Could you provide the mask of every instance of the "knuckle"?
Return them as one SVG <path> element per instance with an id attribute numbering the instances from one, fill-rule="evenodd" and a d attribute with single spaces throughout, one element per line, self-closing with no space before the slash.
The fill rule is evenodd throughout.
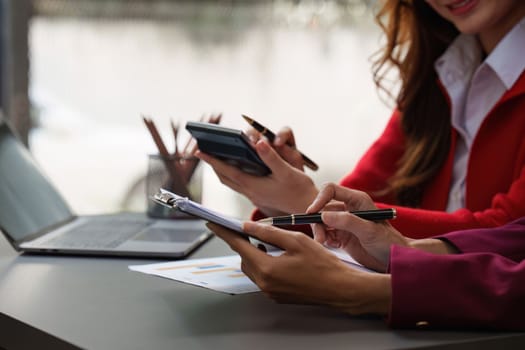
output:
<path id="1" fill-rule="evenodd" d="M 301 232 L 295 232 L 295 239 L 298 244 L 303 246 L 304 245 L 310 243 L 311 239 L 310 237 L 305 234 Z"/>
<path id="2" fill-rule="evenodd" d="M 259 267 L 259 279 L 260 279 L 262 283 L 268 283 L 271 279 L 273 275 L 273 269 L 270 263 L 266 265 L 262 266 Z"/>
<path id="3" fill-rule="evenodd" d="M 324 192 L 333 191 L 335 187 L 334 188 L 335 184 L 332 182 L 326 182 L 328 183 L 324 183 L 321 187 L 321 191 Z"/>
<path id="4" fill-rule="evenodd" d="M 241 260 L 241 271 L 243 271 L 246 275 L 247 273 L 247 266 L 245 261 L 243 260 L 245 259 Z"/>
<path id="5" fill-rule="evenodd" d="M 230 180 L 241 185 L 242 185 L 242 180 L 243 178 L 241 172 L 232 172 L 229 176 Z"/>
<path id="6" fill-rule="evenodd" d="M 300 155 L 298 151 L 294 150 L 291 152 L 290 153 L 290 158 L 292 162 L 297 163 L 301 163 L 302 165 L 303 161 L 302 156 Z"/>
<path id="7" fill-rule="evenodd" d="M 274 281 L 276 280 L 275 275 L 278 271 L 275 270 L 275 269 L 270 262 L 267 266 L 263 266 L 258 268 L 257 278 L 259 286 L 264 290 L 268 291 L 272 291 L 275 285 Z"/>

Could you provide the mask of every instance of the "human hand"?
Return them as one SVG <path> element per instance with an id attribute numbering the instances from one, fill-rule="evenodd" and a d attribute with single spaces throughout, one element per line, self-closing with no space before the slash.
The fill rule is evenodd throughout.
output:
<path id="1" fill-rule="evenodd" d="M 284 127 L 276 133 L 273 142 L 270 141 L 272 146 L 283 159 L 291 165 L 299 170 L 304 171 L 304 161 L 303 157 L 296 147 L 296 143 L 294 135 L 292 130 L 288 127 Z M 251 141 L 255 144 L 264 136 L 254 128 L 249 129 L 245 132 L 249 137 Z"/>
<path id="2" fill-rule="evenodd" d="M 256 151 L 265 164 L 271 169 L 272 173 L 265 176 L 255 176 L 244 172 L 238 168 L 202 152 L 197 152 L 196 156 L 211 165 L 222 183 L 245 196 L 266 215 L 273 216 L 296 212 L 303 212 L 316 196 L 318 191 L 311 178 L 301 171 L 288 164 L 265 140 L 259 140 L 255 145 Z"/>
<path id="3" fill-rule="evenodd" d="M 389 311 L 391 298 L 390 275 L 370 273 L 354 269 L 344 263 L 320 244 L 301 232 L 288 231 L 271 226 L 246 221 L 243 226 L 244 231 L 260 240 L 279 247 L 286 251 L 280 256 L 271 256 L 258 249 L 238 234 L 221 226 L 209 223 L 206 225 L 242 257 L 241 269 L 267 295 L 278 302 L 328 305 L 352 314 L 375 313 L 385 314 Z"/>
<path id="4" fill-rule="evenodd" d="M 334 247 L 343 249 L 363 265 L 378 271 L 385 271 L 388 265 L 391 245 L 395 244 L 409 247 L 411 239 L 405 237 L 390 225 L 389 221 L 371 221 L 359 218 L 348 211 L 377 209 L 369 195 L 364 192 L 350 189 L 332 183 L 324 186 L 306 212 L 311 213 L 322 211 L 323 224 L 313 224 L 314 239 L 319 242 Z"/>

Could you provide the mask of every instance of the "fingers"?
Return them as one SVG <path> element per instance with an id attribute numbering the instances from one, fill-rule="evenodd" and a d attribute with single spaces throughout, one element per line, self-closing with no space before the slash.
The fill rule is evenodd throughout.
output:
<path id="1" fill-rule="evenodd" d="M 220 177 L 226 177 L 229 181 L 236 182 L 235 179 L 244 178 L 248 177 L 252 178 L 254 177 L 241 171 L 234 166 L 227 164 L 227 163 L 200 151 L 196 151 L 195 156 L 209 164 Z M 258 154 L 265 164 L 271 169 L 272 173 L 280 173 L 289 169 L 290 165 L 284 161 L 278 153 L 264 140 L 259 140 L 255 146 Z M 234 190 L 238 190 L 235 187 Z"/>
<path id="2" fill-rule="evenodd" d="M 317 196 L 311 204 L 306 211 L 308 213 L 312 213 L 321 211 L 331 200 L 335 198 L 336 188 L 335 190 L 336 185 L 332 183 L 328 183 L 330 184 L 323 185 Z"/>
<path id="3" fill-rule="evenodd" d="M 238 234 L 222 226 L 210 222 L 206 222 L 206 226 L 219 237 L 225 241 L 233 250 L 237 251 L 237 249 L 242 249 L 242 246 L 246 244 L 251 244 L 247 240 Z"/>
<path id="4" fill-rule="evenodd" d="M 295 147 L 296 144 L 293 132 L 292 131 L 289 127 L 285 127 L 280 130 L 277 133 L 273 143 L 275 147 L 276 146 L 282 146 L 286 144 L 290 146 Z"/>
<path id="5" fill-rule="evenodd" d="M 293 134 L 290 128 L 283 128 L 275 137 L 272 142 L 271 146 L 275 148 L 280 157 L 282 157 L 285 161 L 289 163 L 294 167 L 303 170 L 304 161 L 301 154 L 297 150 L 295 147 L 295 142 Z M 266 139 L 261 133 L 254 129 L 250 129 L 245 132 L 253 145 L 256 145 L 258 141 L 262 139 Z"/>
<path id="6" fill-rule="evenodd" d="M 342 202 L 334 200 L 333 200 L 329 202 L 322 208 L 322 211 L 347 211 L 347 206 Z M 312 211 L 312 208 L 308 207 L 306 213 L 310 213 L 319 212 L 317 211 Z"/>
<path id="7" fill-rule="evenodd" d="M 273 142 L 273 146 L 278 150 L 279 155 L 294 167 L 298 169 L 303 170 L 304 166 L 304 161 L 301 153 L 297 150 L 296 145 L 295 139 L 292 131 L 289 127 L 285 127 L 277 133 L 275 138 Z"/>
<path id="8" fill-rule="evenodd" d="M 250 280 L 259 286 L 260 266 L 268 266 L 272 257 L 254 246 L 247 240 L 243 237 L 236 233 L 219 225 L 208 223 L 205 225 L 229 245 L 231 249 L 237 252 L 241 258 L 241 269 Z"/>
<path id="9" fill-rule="evenodd" d="M 208 118 L 208 122 L 214 124 L 219 124 L 222 118 L 222 113 L 218 113 L 220 114 L 212 115 Z"/>
<path id="10" fill-rule="evenodd" d="M 263 140 L 259 140 L 256 144 L 256 150 L 258 154 L 262 160 L 272 171 L 272 173 L 277 174 L 284 172 L 290 168 L 290 164 L 287 163 L 267 142 Z"/>
<path id="11" fill-rule="evenodd" d="M 327 237 L 326 231 L 326 227 L 324 225 L 320 224 L 311 224 L 313 235 L 314 240 L 322 244 L 326 241 Z"/>
<path id="12" fill-rule="evenodd" d="M 267 256 L 267 254 L 255 247 L 247 240 L 238 233 L 232 231 L 222 226 L 209 222 L 206 225 L 206 226 L 229 245 L 231 249 L 237 252 L 243 259 L 249 257 L 251 260 L 256 259 L 254 260 L 260 259 L 264 256 Z"/>
<path id="13" fill-rule="evenodd" d="M 260 132 L 252 128 L 249 129 L 245 131 L 245 132 L 248 137 L 254 146 L 256 144 L 258 140 L 262 137 Z"/>
<path id="14" fill-rule="evenodd" d="M 243 188 L 247 186 L 239 179 L 244 179 L 253 178 L 253 176 L 244 172 L 240 170 L 236 167 L 200 151 L 196 151 L 195 156 L 198 158 L 209 164 L 213 169 L 223 184 L 231 188 L 236 192 L 243 193 Z"/>
<path id="15" fill-rule="evenodd" d="M 355 235 L 360 239 L 368 235 L 372 232 L 376 232 L 380 224 L 362 219 L 348 212 L 338 211 L 328 211 L 322 213 L 322 217 L 323 223 L 331 228 L 343 231 L 351 232 Z"/>
<path id="16" fill-rule="evenodd" d="M 328 245 L 332 247 L 338 248 L 345 244 L 348 240 L 348 238 L 351 234 L 350 232 L 338 230 L 334 228 L 326 226 L 322 224 L 314 224 L 312 229 L 315 241 L 324 244 Z"/>
<path id="17" fill-rule="evenodd" d="M 330 183 L 323 186 L 314 200 L 307 210 L 307 212 L 317 212 L 324 208 L 326 204 L 333 200 L 345 202 L 347 210 L 364 210 L 375 209 L 376 207 L 374 203 L 368 194 L 364 192 L 343 187 L 332 183 Z"/>
<path id="18" fill-rule="evenodd" d="M 284 145 L 282 146 L 276 146 L 275 148 L 281 157 L 290 164 L 294 167 L 302 171 L 304 167 L 304 160 L 300 152 L 294 147 L 292 147 L 288 145 Z"/>
<path id="19" fill-rule="evenodd" d="M 221 172 L 228 171 L 229 168 L 235 169 L 235 168 L 220 160 L 210 155 L 199 150 L 195 152 L 196 157 L 204 161 L 214 168 L 220 170 Z"/>
<path id="20" fill-rule="evenodd" d="M 288 251 L 292 251 L 297 250 L 297 245 L 301 243 L 303 237 L 310 241 L 313 241 L 303 233 L 285 230 L 270 225 L 247 221 L 243 223 L 243 230 L 250 235 L 262 241 Z"/>

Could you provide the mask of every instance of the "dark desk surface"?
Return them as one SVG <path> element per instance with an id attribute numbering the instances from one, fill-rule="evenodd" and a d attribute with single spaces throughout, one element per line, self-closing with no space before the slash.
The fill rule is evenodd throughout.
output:
<path id="1" fill-rule="evenodd" d="M 525 344 L 525 333 L 458 332 L 452 331 L 390 330 L 382 319 L 351 317 L 324 307 L 276 304 L 260 293 L 233 296 L 127 270 L 127 265 L 156 262 L 151 260 L 17 255 L 1 235 L 0 245 L 0 348 L 34 348 L 139 349 L 322 349 L 358 349 L 443 348 L 448 349 L 523 348 Z M 229 248 L 217 238 L 213 238 L 194 254 L 193 258 L 231 254 Z"/>

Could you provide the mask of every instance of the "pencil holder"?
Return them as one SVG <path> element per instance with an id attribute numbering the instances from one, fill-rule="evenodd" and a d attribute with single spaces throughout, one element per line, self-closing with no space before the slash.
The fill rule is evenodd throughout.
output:
<path id="1" fill-rule="evenodd" d="M 151 217 L 160 218 L 183 219 L 194 219 L 194 217 L 156 203 L 151 198 L 154 194 L 158 193 L 160 188 L 168 190 L 181 196 L 187 197 L 196 202 L 200 203 L 202 199 L 202 172 L 199 165 L 199 159 L 195 157 L 185 157 L 173 156 L 165 157 L 158 154 L 150 154 L 148 157 L 148 167 L 146 179 L 146 185 L 147 215 Z"/>

